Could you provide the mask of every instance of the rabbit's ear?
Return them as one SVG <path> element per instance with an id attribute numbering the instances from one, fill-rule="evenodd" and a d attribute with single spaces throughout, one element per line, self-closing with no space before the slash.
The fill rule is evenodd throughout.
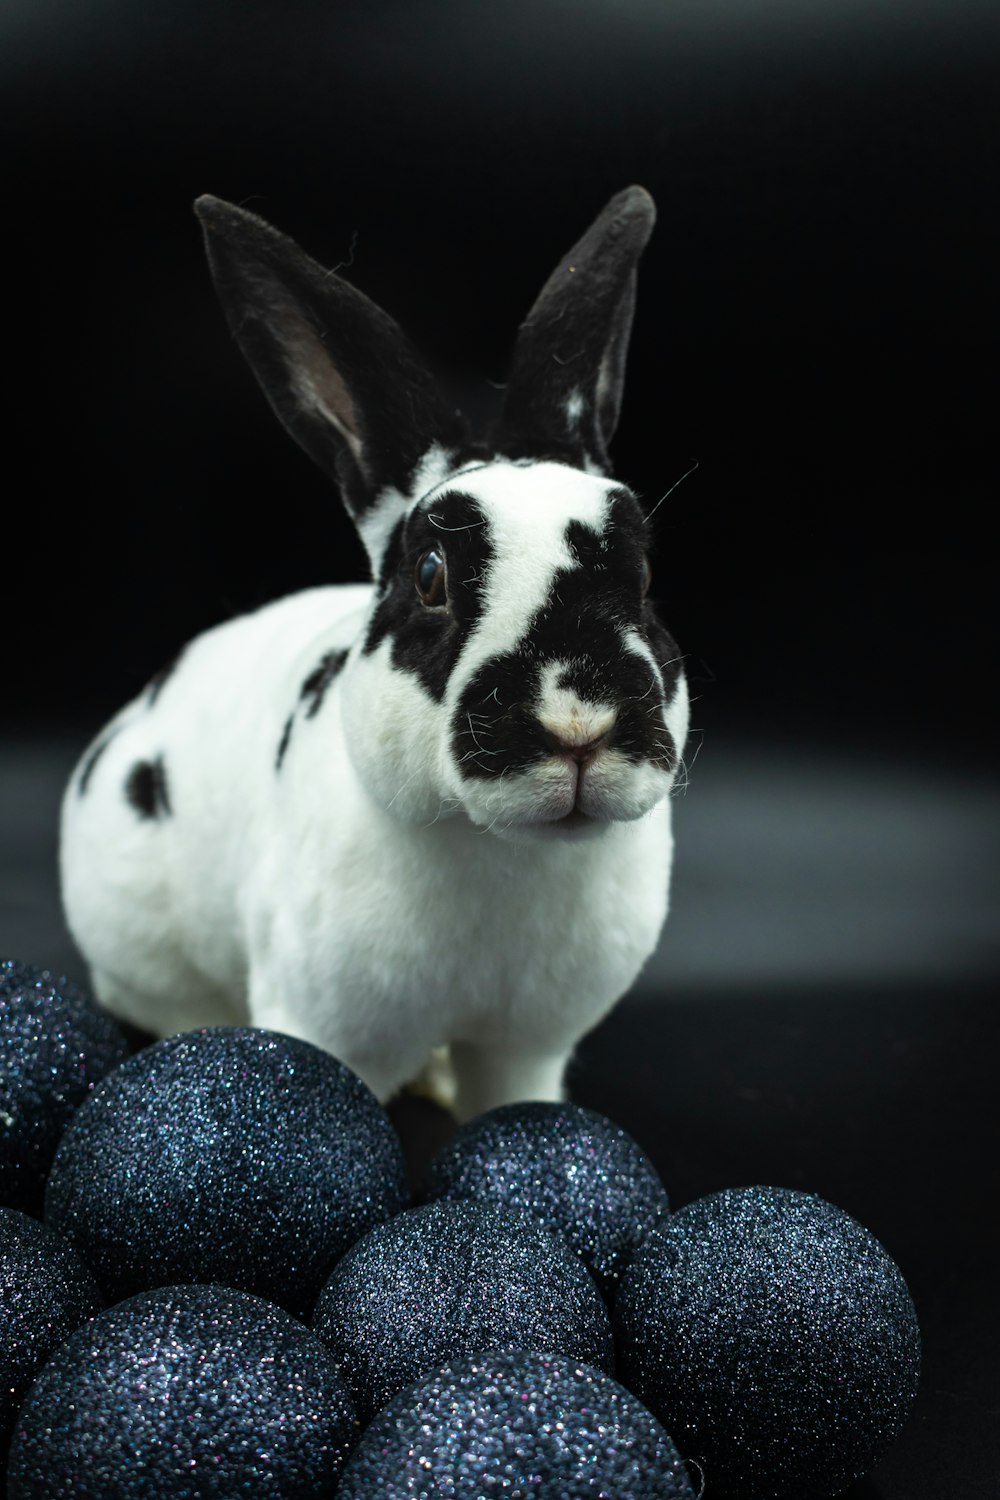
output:
<path id="1" fill-rule="evenodd" d="M 194 206 L 203 227 L 210 266 L 229 327 L 283 425 L 319 466 L 340 485 L 349 510 L 364 533 L 367 512 L 387 486 L 405 494 L 417 465 L 435 444 L 451 450 L 461 443 L 464 427 L 456 411 L 449 407 L 435 379 L 394 320 L 358 290 L 312 260 L 291 240 L 256 215 L 206 194 Z"/>
<path id="2" fill-rule="evenodd" d="M 621 401 L 626 357 L 635 301 L 636 264 L 655 223 L 655 205 L 644 188 L 634 185 L 614 196 L 584 235 L 556 267 L 519 331 L 507 384 L 507 393 L 495 436 L 497 449 L 514 457 L 550 458 L 580 466 L 609 471 L 608 447 L 616 427 Z"/>

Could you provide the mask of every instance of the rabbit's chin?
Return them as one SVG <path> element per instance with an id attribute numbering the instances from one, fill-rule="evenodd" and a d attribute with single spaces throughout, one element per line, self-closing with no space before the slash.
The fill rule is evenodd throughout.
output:
<path id="1" fill-rule="evenodd" d="M 562 817 L 545 821 L 513 823 L 505 825 L 498 822 L 490 825 L 488 830 L 507 842 L 518 843 L 538 843 L 581 842 L 602 837 L 611 829 L 620 825 L 617 820 L 597 819 L 575 810 Z"/>
<path id="2" fill-rule="evenodd" d="M 672 774 L 650 763 L 617 767 L 611 775 L 596 769 L 585 774 L 578 784 L 575 774 L 547 767 L 481 787 L 466 787 L 462 800 L 464 811 L 476 827 L 510 841 L 521 842 L 585 840 L 600 837 L 614 827 L 643 818 L 667 796 L 673 781 Z"/>

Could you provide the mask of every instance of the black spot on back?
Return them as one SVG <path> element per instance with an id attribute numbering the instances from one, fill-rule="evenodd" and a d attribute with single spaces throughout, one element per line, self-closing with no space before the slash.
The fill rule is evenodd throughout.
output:
<path id="1" fill-rule="evenodd" d="M 140 816 L 146 819 L 157 819 L 170 815 L 171 811 L 165 768 L 162 756 L 152 761 L 138 761 L 131 768 L 125 781 L 125 794 L 128 801 Z"/>
<path id="2" fill-rule="evenodd" d="M 327 652 L 321 659 L 318 665 L 307 677 L 303 683 L 300 692 L 300 698 L 308 703 L 305 717 L 312 718 L 319 712 L 328 689 L 341 670 L 347 657 L 347 650 L 341 649 Z"/>
<path id="3" fill-rule="evenodd" d="M 341 671 L 348 656 L 347 649 L 335 649 L 325 653 L 315 668 L 310 672 L 301 685 L 298 702 L 306 705 L 305 717 L 311 719 L 319 713 L 329 688 Z M 275 769 L 280 770 L 289 747 L 295 720 L 295 709 L 285 721 L 276 754 Z"/>
<path id="4" fill-rule="evenodd" d="M 294 713 L 289 715 L 286 720 L 278 747 L 276 758 L 276 770 L 280 770 L 285 755 L 287 751 L 291 736 L 294 722 Z"/>

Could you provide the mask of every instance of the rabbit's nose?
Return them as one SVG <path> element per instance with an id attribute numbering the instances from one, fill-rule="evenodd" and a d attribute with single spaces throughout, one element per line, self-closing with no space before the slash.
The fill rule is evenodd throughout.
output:
<path id="1" fill-rule="evenodd" d="M 581 767 L 585 767 L 593 761 L 601 749 L 605 748 L 611 740 L 610 730 L 584 741 L 577 738 L 569 738 L 542 727 L 542 741 L 551 754 L 568 757 L 578 763 Z"/>

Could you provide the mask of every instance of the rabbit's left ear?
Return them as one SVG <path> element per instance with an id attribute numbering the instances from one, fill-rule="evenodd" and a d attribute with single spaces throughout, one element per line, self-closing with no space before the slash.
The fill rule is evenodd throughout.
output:
<path id="1" fill-rule="evenodd" d="M 514 351 L 505 400 L 495 436 L 495 447 L 512 457 L 544 458 L 610 472 L 608 446 L 616 428 L 622 395 L 625 362 L 635 303 L 636 265 L 655 223 L 655 204 L 645 188 L 632 186 L 613 197 L 585 234 L 559 263 L 520 329 Z"/>

